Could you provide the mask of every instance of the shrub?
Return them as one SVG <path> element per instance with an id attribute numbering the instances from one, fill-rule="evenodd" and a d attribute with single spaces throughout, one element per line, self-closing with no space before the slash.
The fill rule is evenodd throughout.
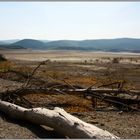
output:
<path id="1" fill-rule="evenodd" d="M 119 58 L 113 58 L 112 63 L 119 63 Z"/>
<path id="2" fill-rule="evenodd" d="M 6 59 L 1 53 L 0 56 L 0 61 L 6 61 Z"/>

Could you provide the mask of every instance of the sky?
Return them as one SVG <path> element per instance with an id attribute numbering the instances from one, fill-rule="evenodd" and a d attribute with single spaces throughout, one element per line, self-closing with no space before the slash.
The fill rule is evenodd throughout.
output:
<path id="1" fill-rule="evenodd" d="M 126 37 L 133 38 L 140 38 L 140 2 L 88 2 L 83 2 L 0 2 L 0 40 L 19 39 L 23 39 L 27 38 L 47 40 L 51 40 L 70 39 L 74 40 L 95 39 L 118 38 Z"/>

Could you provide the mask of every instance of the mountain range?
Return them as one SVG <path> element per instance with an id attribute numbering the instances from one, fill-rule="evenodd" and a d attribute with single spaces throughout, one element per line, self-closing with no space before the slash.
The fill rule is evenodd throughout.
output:
<path id="1" fill-rule="evenodd" d="M 45 50 L 72 50 L 91 51 L 101 51 L 120 52 L 131 52 L 140 53 L 140 39 L 128 38 L 120 38 L 116 39 L 103 39 L 83 40 L 79 41 L 73 40 L 60 40 L 56 41 L 42 40 L 29 39 L 17 40 L 0 41 L 0 49 L 26 49 Z"/>

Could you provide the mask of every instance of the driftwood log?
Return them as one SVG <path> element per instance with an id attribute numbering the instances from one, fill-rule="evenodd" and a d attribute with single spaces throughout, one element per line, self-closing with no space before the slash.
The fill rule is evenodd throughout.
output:
<path id="1" fill-rule="evenodd" d="M 17 119 L 24 120 L 37 124 L 42 125 L 46 125 L 52 128 L 61 134 L 62 134 L 69 137 L 70 138 L 88 138 L 107 139 L 117 139 L 120 138 L 116 136 L 107 131 L 101 129 L 91 124 L 85 122 L 69 114 L 62 109 L 57 107 L 52 110 L 51 110 L 44 108 L 37 108 L 27 109 L 11 103 L 5 101 L 1 101 L 0 99 L 0 111 L 4 112 L 11 117 Z"/>

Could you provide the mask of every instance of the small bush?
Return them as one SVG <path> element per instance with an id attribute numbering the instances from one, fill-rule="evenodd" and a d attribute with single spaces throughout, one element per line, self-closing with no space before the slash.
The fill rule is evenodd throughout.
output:
<path id="1" fill-rule="evenodd" d="M 113 58 L 112 63 L 119 63 L 119 58 Z"/>
<path id="2" fill-rule="evenodd" d="M 6 61 L 6 59 L 1 53 L 0 56 L 0 61 Z"/>

